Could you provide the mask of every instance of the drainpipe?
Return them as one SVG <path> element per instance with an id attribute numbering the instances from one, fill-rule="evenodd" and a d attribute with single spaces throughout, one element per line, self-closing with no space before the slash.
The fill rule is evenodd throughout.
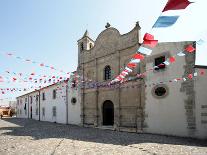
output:
<path id="1" fill-rule="evenodd" d="M 68 124 L 68 82 L 67 80 L 66 89 L 66 124 Z"/>
<path id="2" fill-rule="evenodd" d="M 29 94 L 28 96 L 28 120 L 29 118 Z"/>
<path id="3" fill-rule="evenodd" d="M 39 93 L 39 122 L 40 120 L 40 98 L 41 100 L 40 95 L 40 90 L 38 91 Z"/>

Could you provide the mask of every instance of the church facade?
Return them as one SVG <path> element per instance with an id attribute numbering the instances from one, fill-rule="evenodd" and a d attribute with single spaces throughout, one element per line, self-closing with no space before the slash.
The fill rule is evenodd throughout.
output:
<path id="1" fill-rule="evenodd" d="M 207 105 L 204 92 L 207 90 L 206 76 L 198 77 L 184 81 L 179 80 L 172 82 L 171 79 L 179 77 L 183 78 L 197 69 L 194 68 L 195 60 L 195 53 L 186 53 L 184 57 L 179 57 L 173 65 L 165 65 L 146 74 L 145 77 L 137 77 L 137 74 L 143 73 L 151 69 L 158 63 L 163 62 L 168 58 L 175 55 L 176 53 L 184 50 L 187 45 L 196 43 L 192 42 L 182 42 L 160 43 L 153 50 L 152 54 L 139 64 L 129 75 L 129 81 L 111 86 L 107 84 L 124 69 L 140 45 L 140 27 L 138 22 L 135 27 L 129 32 L 125 34 L 121 34 L 117 29 L 107 26 L 105 30 L 100 33 L 95 41 L 89 37 L 87 30 L 83 37 L 78 42 L 78 73 L 82 75 L 83 85 L 81 91 L 81 121 L 82 125 L 87 126 L 110 129 L 119 131 L 123 131 L 143 133 L 151 133 L 202 138 L 207 138 Z"/>

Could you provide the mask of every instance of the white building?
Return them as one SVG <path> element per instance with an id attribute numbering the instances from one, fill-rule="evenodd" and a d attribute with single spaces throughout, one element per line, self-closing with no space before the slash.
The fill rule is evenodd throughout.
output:
<path id="1" fill-rule="evenodd" d="M 23 96 L 17 98 L 16 115 L 17 117 L 22 118 L 28 118 L 28 96 L 26 93 L 25 95 L 21 95 Z"/>
<path id="2" fill-rule="evenodd" d="M 80 86 L 77 85 L 79 85 L 78 81 L 81 81 L 76 79 L 79 77 L 73 76 L 72 75 L 68 83 L 68 122 L 69 124 L 73 124 L 80 125 L 81 123 L 81 115 L 80 117 L 81 111 L 81 91 Z"/>
<path id="3" fill-rule="evenodd" d="M 175 56 L 176 60 L 175 64 L 167 65 L 164 67 L 154 71 L 146 75 L 145 82 L 147 86 L 145 89 L 145 112 L 144 131 L 148 133 L 152 133 L 169 135 L 173 135 L 185 137 L 207 138 L 207 103 L 205 99 L 205 95 L 207 86 L 207 76 L 200 76 L 199 74 L 199 70 L 193 67 L 195 63 L 195 53 L 191 53 L 185 52 L 185 56 L 176 56 L 176 54 L 185 49 L 187 45 L 194 43 L 192 42 L 178 42 L 174 43 L 159 43 L 154 49 L 152 53 L 146 60 L 146 71 L 156 65 L 156 61 L 159 62 L 162 58 L 166 59 L 172 56 Z M 176 78 L 186 78 L 186 80 L 181 80 L 168 82 Z M 194 77 L 192 80 L 188 78 L 188 75 L 192 73 Z M 199 76 L 194 76 L 195 71 Z M 164 82 L 159 82 L 160 81 L 166 81 Z"/>
<path id="4" fill-rule="evenodd" d="M 45 121 L 66 124 L 75 124 L 79 125 L 81 121 L 80 118 L 81 111 L 80 106 L 80 87 L 78 87 L 77 83 L 74 83 L 74 76 L 71 76 L 71 80 L 67 81 L 63 81 L 40 89 L 21 96 L 17 97 L 17 117 L 22 118 L 28 118 L 37 120 L 41 121 Z"/>

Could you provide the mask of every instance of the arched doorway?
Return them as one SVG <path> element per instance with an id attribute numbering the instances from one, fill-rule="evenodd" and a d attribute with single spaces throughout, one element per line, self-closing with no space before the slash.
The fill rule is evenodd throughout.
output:
<path id="1" fill-rule="evenodd" d="M 103 105 L 102 109 L 103 119 L 103 125 L 111 125 L 109 126 L 114 125 L 114 107 L 113 103 L 109 100 L 108 100 L 104 102 Z"/>

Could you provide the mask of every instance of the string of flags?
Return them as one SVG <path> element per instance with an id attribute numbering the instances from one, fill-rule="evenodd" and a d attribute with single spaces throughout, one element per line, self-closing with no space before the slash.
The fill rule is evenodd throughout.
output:
<path id="1" fill-rule="evenodd" d="M 139 62 L 145 58 L 145 55 L 151 55 L 153 48 L 158 44 L 158 40 L 155 39 L 154 36 L 149 33 L 147 33 L 144 35 L 143 42 L 135 54 L 122 72 L 109 83 L 122 82 L 127 75 L 131 72 L 132 72 Z M 158 18 L 154 25 L 153 24 L 152 29 L 157 28 L 162 28 L 171 26 L 176 23 L 176 22 L 179 17 L 177 14 L 177 16 L 173 16 L 169 15 L 172 12 L 170 11 L 184 10 L 188 5 L 192 3 L 187 0 L 168 0 L 168 1 L 163 10 L 161 14 Z M 189 47 L 189 51 L 193 50 L 194 51 L 192 47 Z M 169 14 L 168 15 L 164 15 L 167 14 Z M 173 59 L 170 60 L 173 61 Z"/>
<path id="2" fill-rule="evenodd" d="M 199 69 L 193 73 L 188 74 L 186 77 L 177 77 L 175 78 L 162 81 L 153 81 L 147 84 L 144 83 L 136 85 L 128 86 L 124 86 L 125 83 L 132 81 L 130 78 L 122 83 L 121 84 L 117 83 L 112 84 L 108 84 L 104 82 L 98 82 L 82 83 L 78 83 L 76 86 L 76 87 L 71 87 L 71 89 L 77 89 L 77 87 L 84 88 L 88 89 L 95 88 L 112 88 L 110 89 L 118 88 L 122 88 L 139 87 L 143 86 L 145 87 L 149 87 L 154 86 L 158 84 L 163 84 L 175 82 L 182 81 L 192 80 L 196 78 L 196 77 L 200 75 L 200 76 L 204 76 L 206 74 L 204 69 Z M 33 87 L 17 88 L 0 88 L 1 94 L 5 94 L 8 92 L 17 92 L 22 91 L 37 90 L 42 89 L 46 90 L 44 87 L 40 86 L 36 87 L 32 86 Z M 61 86 L 60 83 L 57 83 L 56 90 L 62 90 L 64 87 L 65 89 L 66 84 Z"/>
<path id="3" fill-rule="evenodd" d="M 26 59 L 22 57 L 18 56 L 14 55 L 16 54 L 10 53 L 6 53 L 7 56 L 14 58 L 18 60 L 22 60 L 22 62 L 35 64 L 41 67 L 43 67 L 53 70 L 61 72 L 61 73 L 70 74 L 70 72 L 66 72 L 53 66 L 49 65 L 48 65 L 45 63 L 35 61 L 30 59 Z"/>

